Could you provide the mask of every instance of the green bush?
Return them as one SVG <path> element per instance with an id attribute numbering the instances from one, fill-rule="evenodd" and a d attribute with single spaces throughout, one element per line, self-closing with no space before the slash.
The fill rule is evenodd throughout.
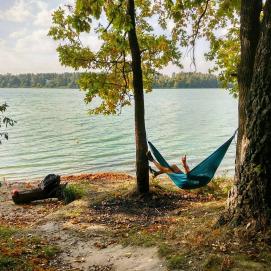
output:
<path id="1" fill-rule="evenodd" d="M 84 189 L 82 187 L 75 185 L 69 185 L 65 187 L 63 191 L 63 197 L 65 204 L 67 204 L 77 199 L 79 199 L 83 197 L 86 193 Z"/>

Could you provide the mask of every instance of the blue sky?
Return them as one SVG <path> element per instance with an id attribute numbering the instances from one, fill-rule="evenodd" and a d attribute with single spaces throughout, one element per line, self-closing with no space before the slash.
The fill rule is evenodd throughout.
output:
<path id="1" fill-rule="evenodd" d="M 74 0 L 53 0 L 49 1 L 43 0 L 0 0 L 1 5 L 0 10 L 0 74 L 11 73 L 17 74 L 22 73 L 58 72 L 71 71 L 71 69 L 60 66 L 56 51 L 56 43 L 47 36 L 51 21 L 51 15 L 54 9 L 61 5 L 74 3 Z M 211 67 L 211 63 L 207 63 L 204 58 L 204 54 L 208 49 L 208 43 L 201 39 L 197 44 L 196 56 L 197 64 L 197 71 L 206 72 Z M 192 71 L 191 62 L 191 58 L 184 53 L 182 61 L 184 67 L 183 71 Z M 99 46 L 99 40 L 94 36 L 90 34 L 89 38 L 90 46 L 94 48 Z M 170 65 L 161 72 L 168 74 L 180 71 L 177 67 Z"/>

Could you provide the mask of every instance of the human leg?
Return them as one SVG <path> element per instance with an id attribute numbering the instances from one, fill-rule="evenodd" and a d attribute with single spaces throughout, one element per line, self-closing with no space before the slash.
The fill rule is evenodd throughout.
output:
<path id="1" fill-rule="evenodd" d="M 173 172 L 176 173 L 182 173 L 182 170 L 175 164 L 174 164 L 170 166 L 170 170 L 171 168 Z"/>
<path id="2" fill-rule="evenodd" d="M 170 168 L 166 167 L 163 166 L 154 159 L 150 151 L 148 151 L 147 154 L 146 154 L 149 160 L 154 163 L 154 164 L 159 170 L 159 174 L 166 173 L 179 173 L 183 172 L 178 168 L 178 166 L 174 164 L 169 167 Z"/>

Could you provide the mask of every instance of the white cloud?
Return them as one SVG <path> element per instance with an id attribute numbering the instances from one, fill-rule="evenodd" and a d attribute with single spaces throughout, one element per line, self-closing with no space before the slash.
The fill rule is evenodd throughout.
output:
<path id="1" fill-rule="evenodd" d="M 35 0 L 37 1 L 33 0 L 31 2 L 36 5 L 38 9 L 43 10 L 48 9 L 48 5 L 47 1 L 41 1 Z"/>
<path id="2" fill-rule="evenodd" d="M 34 4 L 36 4 L 38 8 L 38 9 L 33 22 L 34 26 L 41 28 L 44 28 L 49 29 L 49 28 L 51 25 L 53 9 L 50 9 L 46 3 L 40 1 Z"/>
<path id="3" fill-rule="evenodd" d="M 18 52 L 31 52 L 31 54 L 42 54 L 55 51 L 55 47 L 56 47 L 54 43 L 47 35 L 48 30 L 46 29 L 40 29 L 32 32 L 25 36 L 18 39 L 15 46 L 15 50 Z"/>
<path id="4" fill-rule="evenodd" d="M 175 25 L 174 21 L 172 19 L 168 19 L 166 22 L 167 26 L 167 29 L 170 33 L 172 31 Z"/>
<path id="5" fill-rule="evenodd" d="M 212 68 L 214 66 L 214 62 L 212 61 L 208 61 L 206 60 L 204 55 L 209 49 L 209 42 L 208 42 L 204 39 L 200 39 L 196 41 L 195 55 L 196 65 L 196 71 L 199 72 L 208 73 L 208 70 Z M 180 61 L 183 66 L 183 69 L 181 69 L 177 66 L 172 64 L 169 64 L 168 66 L 161 70 L 161 72 L 168 75 L 173 73 L 174 72 L 178 72 L 182 71 L 187 72 L 194 72 L 195 70 L 192 59 L 192 49 L 191 47 L 189 48 L 182 48 L 182 56 Z"/>
<path id="6" fill-rule="evenodd" d="M 53 11 L 51 10 L 41 10 L 41 11 L 36 14 L 38 15 L 36 15 L 33 23 L 35 26 L 49 29 L 49 28 L 51 24 L 51 15 Z"/>
<path id="7" fill-rule="evenodd" d="M 87 46 L 92 50 L 96 52 L 99 50 L 103 42 L 101 41 L 95 33 L 84 33 L 80 38 L 84 46 Z"/>
<path id="8" fill-rule="evenodd" d="M 37 53 L 37 52 L 33 53 L 32 49 L 37 50 L 37 46 L 36 48 L 30 47 L 27 51 L 27 49 L 23 50 L 23 46 L 18 49 L 19 46 L 25 45 L 28 43 L 20 43 L 17 48 L 13 48 L 8 45 L 4 40 L 0 40 L 0 62 L 6 65 L 0 65 L 0 73 L 4 74 L 7 73 L 31 73 L 54 72 L 59 72 L 70 71 L 66 68 L 61 66 L 58 60 L 57 53 L 56 55 L 55 49 L 49 50 Z"/>
<path id="9" fill-rule="evenodd" d="M 71 70 L 60 65 L 56 51 L 57 43 L 52 40 L 47 34 L 51 24 L 51 15 L 54 9 L 69 2 L 72 4 L 75 0 L 57 0 L 53 1 L 41 0 L 14 0 L 9 2 L 9 8 L 0 12 L 1 30 L 4 29 L 0 35 L 0 63 L 5 63 L 5 65 L 0 65 L 0 73 L 22 73 L 31 72 L 35 73 L 42 72 L 61 72 Z M 205 43 L 197 42 L 196 58 L 197 60 L 197 67 L 199 71 L 206 72 L 211 64 L 206 62 L 203 57 L 204 51 L 208 47 Z M 84 34 L 82 38 L 83 44 L 89 47 L 96 52 L 100 47 L 102 42 L 92 30 L 91 33 Z M 192 71 L 190 57 L 184 55 L 182 61 L 185 71 Z M 171 64 L 166 67 L 163 72 L 168 74 L 180 71 L 179 68 Z M 154 31 L 160 31 L 156 20 L 152 19 L 150 23 L 156 30 Z M 169 19 L 166 24 L 169 31 L 174 24 Z M 13 24 L 9 22 L 18 22 Z M 106 24 L 105 18 L 103 23 Z"/>
<path id="10" fill-rule="evenodd" d="M 25 36 L 27 34 L 27 30 L 28 29 L 24 28 L 18 31 L 12 32 L 9 34 L 9 36 L 10 38 L 15 39 L 21 38 Z"/>
<path id="11" fill-rule="evenodd" d="M 8 9 L 4 11 L 0 11 L 0 20 L 4 20 L 9 21 L 20 23 L 25 21 L 29 19 L 31 17 L 31 13 L 29 9 L 29 3 L 24 0 L 16 0 L 13 6 L 12 6 Z"/>

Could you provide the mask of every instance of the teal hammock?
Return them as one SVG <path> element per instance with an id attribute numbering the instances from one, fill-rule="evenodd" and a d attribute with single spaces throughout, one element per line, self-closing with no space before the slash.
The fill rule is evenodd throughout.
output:
<path id="1" fill-rule="evenodd" d="M 182 173 L 171 173 L 167 174 L 178 187 L 184 189 L 194 189 L 202 187 L 206 185 L 211 181 L 214 176 L 216 171 L 225 155 L 231 143 L 234 138 L 237 131 L 237 129 L 232 137 L 231 137 L 223 144 L 209 156 L 191 170 L 188 174 Z M 148 143 L 151 151 L 153 155 L 160 164 L 165 167 L 170 168 L 170 166 L 161 154 L 150 141 Z"/>

